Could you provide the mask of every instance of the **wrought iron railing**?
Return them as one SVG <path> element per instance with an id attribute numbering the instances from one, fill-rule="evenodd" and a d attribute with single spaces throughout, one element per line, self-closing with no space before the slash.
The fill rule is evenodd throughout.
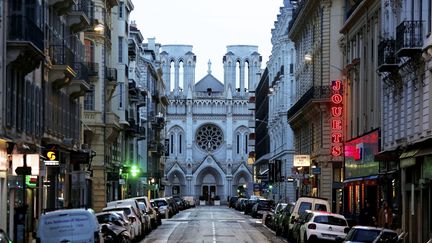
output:
<path id="1" fill-rule="evenodd" d="M 378 66 L 380 66 L 386 64 L 395 64 L 397 63 L 397 59 L 395 53 L 395 40 L 393 39 L 384 39 L 379 43 L 378 48 Z"/>
<path id="2" fill-rule="evenodd" d="M 78 3 L 72 6 L 72 10 L 75 11 L 80 11 L 84 13 L 89 19 L 92 17 L 90 11 L 90 4 L 89 0 L 78 0 Z"/>
<path id="3" fill-rule="evenodd" d="M 27 41 L 33 43 L 40 51 L 44 51 L 44 34 L 40 27 L 31 19 L 26 16 L 20 15 L 12 15 L 8 17 L 9 25 L 8 40 L 19 41 Z"/>
<path id="4" fill-rule="evenodd" d="M 396 27 L 396 50 L 399 50 L 403 48 L 422 48 L 423 44 L 423 32 L 422 27 L 423 25 L 423 21 L 418 20 L 416 21 L 404 21 Z"/>
<path id="5" fill-rule="evenodd" d="M 74 70 L 77 74 L 75 78 L 75 79 L 82 80 L 88 80 L 88 69 L 84 63 L 80 62 L 74 62 L 72 65 L 72 66 Z"/>
<path id="6" fill-rule="evenodd" d="M 65 45 L 50 45 L 49 52 L 52 63 L 56 65 L 67 65 L 72 66 L 72 65 L 75 60 L 75 56 L 73 52 Z"/>
<path id="7" fill-rule="evenodd" d="M 110 81 L 116 81 L 117 79 L 117 69 L 115 68 L 110 68 L 106 67 L 105 69 L 106 75 L 106 79 Z"/>
<path id="8" fill-rule="evenodd" d="M 99 72 L 99 65 L 98 63 L 90 62 L 86 62 L 85 65 L 87 67 L 88 71 L 88 76 L 98 76 Z"/>
<path id="9" fill-rule="evenodd" d="M 316 100 L 321 99 L 329 99 L 331 95 L 331 91 L 330 86 L 312 86 L 309 90 L 305 92 L 301 98 L 288 110 L 288 118 L 292 117 L 293 116 L 310 101 L 316 99 Z"/>

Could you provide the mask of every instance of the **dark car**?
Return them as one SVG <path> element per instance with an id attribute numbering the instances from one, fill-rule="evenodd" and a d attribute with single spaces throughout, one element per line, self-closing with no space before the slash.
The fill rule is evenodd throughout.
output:
<path id="1" fill-rule="evenodd" d="M 248 199 L 245 205 L 244 210 L 245 214 L 251 214 L 252 212 L 252 208 L 257 202 L 258 204 L 258 200 L 260 199 Z"/>
<path id="2" fill-rule="evenodd" d="M 259 199 L 253 206 L 251 210 L 251 216 L 255 218 L 262 217 L 264 213 L 270 211 L 273 206 L 274 203 L 273 200 L 263 199 Z"/>
<path id="3" fill-rule="evenodd" d="M 274 224 L 275 230 L 277 235 L 281 235 L 285 237 L 287 236 L 289 227 L 289 222 L 293 208 L 294 208 L 295 203 L 288 203 L 277 215 L 275 221 L 275 226 Z"/>
<path id="4" fill-rule="evenodd" d="M 235 208 L 235 205 L 237 201 L 239 198 L 240 197 L 234 196 L 232 198 L 231 196 L 228 202 L 228 207 L 233 208 Z"/>
<path id="5" fill-rule="evenodd" d="M 275 207 L 275 208 L 270 211 L 267 215 L 265 219 L 265 225 L 271 229 L 276 231 L 276 226 L 280 217 L 281 214 L 284 208 L 286 207 L 287 203 L 278 203 Z M 279 234 L 280 236 L 280 233 Z"/>
<path id="6" fill-rule="evenodd" d="M 306 222 L 306 218 L 308 215 L 308 213 L 303 213 L 298 217 L 300 218 L 296 219 L 294 224 L 292 228 L 291 235 L 291 241 L 296 242 L 300 242 L 300 227 Z"/>
<path id="7" fill-rule="evenodd" d="M 247 201 L 248 200 L 244 198 L 240 198 L 236 201 L 235 208 L 235 209 L 240 211 L 244 211 L 245 205 Z"/>
<path id="8" fill-rule="evenodd" d="M 168 203 L 173 210 L 173 213 L 174 215 L 178 213 L 179 212 L 179 208 L 177 204 L 173 198 L 171 197 L 166 197 L 166 199 L 168 202 Z"/>
<path id="9" fill-rule="evenodd" d="M 378 228 L 374 227 L 364 226 L 355 226 L 351 228 L 343 242 L 349 243 L 354 242 L 398 242 L 398 236 L 397 232 L 389 229 Z"/>

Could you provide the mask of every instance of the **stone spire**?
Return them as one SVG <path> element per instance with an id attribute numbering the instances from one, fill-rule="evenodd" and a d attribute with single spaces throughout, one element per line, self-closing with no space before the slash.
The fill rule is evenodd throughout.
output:
<path id="1" fill-rule="evenodd" d="M 211 72 L 211 64 L 212 64 L 210 60 L 209 58 L 208 65 L 208 72 L 207 70 L 208 74 L 211 74 L 212 70 Z"/>

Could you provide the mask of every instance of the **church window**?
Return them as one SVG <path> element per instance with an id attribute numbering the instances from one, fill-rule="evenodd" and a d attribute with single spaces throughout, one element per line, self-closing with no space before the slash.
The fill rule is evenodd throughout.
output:
<path id="1" fill-rule="evenodd" d="M 244 145 L 245 143 L 244 153 L 247 154 L 248 150 L 248 136 L 246 133 L 244 137 L 245 137 L 245 142 Z"/>
<path id="2" fill-rule="evenodd" d="M 178 142 L 179 146 L 179 154 L 182 154 L 182 134 L 179 134 L 179 144 Z"/>
<path id="3" fill-rule="evenodd" d="M 202 126 L 198 129 L 198 130 L 196 134 L 196 139 L 198 147 L 199 147 L 203 150 L 209 152 L 213 152 L 219 148 L 222 144 L 223 142 L 223 135 L 222 131 L 218 126 L 211 124 L 207 124 Z"/>
<path id="4" fill-rule="evenodd" d="M 175 135 L 171 134 L 170 145 L 171 154 L 175 153 L 174 152 L 173 148 L 174 140 L 174 136 Z"/>
<path id="5" fill-rule="evenodd" d="M 236 72 L 235 79 L 235 87 L 238 92 L 240 91 L 240 82 L 241 70 L 240 61 L 237 61 L 236 64 L 236 69 L 235 67 Z"/>
<path id="6" fill-rule="evenodd" d="M 118 15 L 119 19 L 121 19 L 123 18 L 124 7 L 124 3 L 122 2 L 120 2 L 119 9 L 119 17 Z"/>
<path id="7" fill-rule="evenodd" d="M 249 62 L 246 62 L 245 69 L 245 76 L 244 85 L 245 91 L 248 90 L 250 83 L 250 79 L 249 81 L 250 75 L 250 71 Z"/>
<path id="8" fill-rule="evenodd" d="M 240 136 L 241 135 L 237 134 L 236 146 L 237 150 L 236 149 L 238 155 L 240 152 Z"/>
<path id="9" fill-rule="evenodd" d="M 178 76 L 179 80 L 179 90 L 183 90 L 184 88 L 184 66 L 183 61 L 180 61 L 179 66 L 179 78 Z"/>
<path id="10" fill-rule="evenodd" d="M 170 64 L 170 76 L 169 81 L 170 79 L 170 85 L 171 91 L 174 91 L 176 89 L 175 84 L 175 65 L 174 61 L 171 61 Z"/>
<path id="11" fill-rule="evenodd" d="M 123 62 L 123 37 L 118 37 L 118 62 L 121 63 Z"/>

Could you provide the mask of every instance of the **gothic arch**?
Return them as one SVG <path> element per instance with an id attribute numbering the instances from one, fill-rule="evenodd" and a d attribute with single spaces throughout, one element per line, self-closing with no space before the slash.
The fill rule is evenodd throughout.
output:
<path id="1" fill-rule="evenodd" d="M 238 187 L 241 186 L 245 186 L 246 188 L 251 184 L 248 182 L 252 182 L 252 175 L 250 171 L 242 164 L 233 175 L 232 186 L 231 192 L 236 192 Z M 246 189 L 246 191 L 250 191 L 250 189 Z"/>
<path id="2" fill-rule="evenodd" d="M 176 195 L 180 194 L 181 195 L 185 195 L 188 193 L 187 190 L 186 178 L 183 171 L 178 168 L 174 168 L 167 174 L 167 178 L 171 185 L 167 188 L 166 193 L 168 195 Z"/>

